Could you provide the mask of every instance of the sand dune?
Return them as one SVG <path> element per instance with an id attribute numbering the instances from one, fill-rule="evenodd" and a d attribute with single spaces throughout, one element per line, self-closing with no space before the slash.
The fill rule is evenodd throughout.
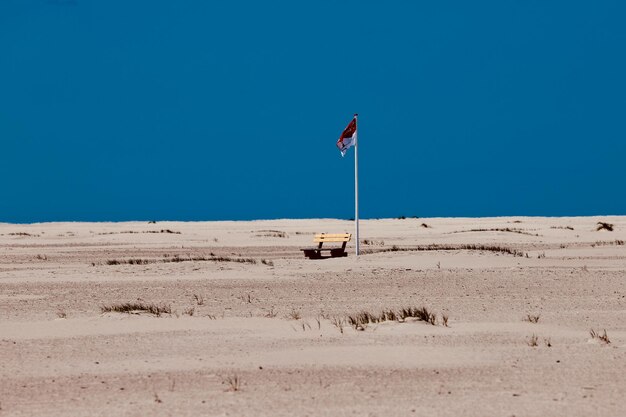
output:
<path id="1" fill-rule="evenodd" d="M 0 415 L 257 415 L 606 416 L 626 416 L 626 216 L 543 218 L 536 217 L 395 219 L 368 220 L 361 222 L 364 255 L 313 261 L 304 258 L 298 248 L 310 246 L 314 232 L 351 232 L 352 222 L 326 219 L 231 222 L 167 222 L 0 224 Z M 353 314 L 424 306 L 438 316 L 435 325 L 413 319 L 384 321 L 355 328 L 346 319 Z M 158 316 L 140 311 L 128 313 L 102 312 L 102 308 L 125 303 L 154 304 L 172 309 Z M 590 329 L 607 333 L 610 344 L 590 336 Z M 598 221 L 613 224 L 613 231 L 597 230 Z M 528 315 L 538 316 L 538 323 L 527 322 Z"/>

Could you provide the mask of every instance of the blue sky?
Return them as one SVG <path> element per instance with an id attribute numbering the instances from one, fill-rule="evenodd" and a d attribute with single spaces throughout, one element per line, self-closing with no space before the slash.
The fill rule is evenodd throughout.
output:
<path id="1" fill-rule="evenodd" d="M 359 112 L 361 217 L 625 214 L 626 195 L 623 191 L 626 126 L 626 46 L 625 3 L 617 1 L 453 1 L 437 2 L 321 1 L 317 2 L 175 1 L 0 0 L 0 222 L 26 222 L 71 220 L 194 220 L 324 217 L 353 218 L 353 152 L 342 159 L 334 143 L 354 112 Z"/>

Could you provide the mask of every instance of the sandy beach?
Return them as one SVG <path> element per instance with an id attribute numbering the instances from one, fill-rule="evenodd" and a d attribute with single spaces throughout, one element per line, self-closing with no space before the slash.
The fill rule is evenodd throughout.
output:
<path id="1" fill-rule="evenodd" d="M 625 416 L 626 407 L 626 216 L 557 218 L 534 217 L 391 219 L 361 221 L 362 255 L 356 260 L 353 241 L 348 244 L 349 257 L 318 260 L 306 260 L 299 248 L 310 247 L 315 232 L 342 233 L 354 230 L 351 221 L 325 219 L 224 222 L 163 222 L 0 224 L 0 416 L 48 415 L 97 416 L 123 415 L 308 416 L 366 415 L 371 416 Z M 412 316 L 354 325 L 349 321 L 363 311 L 377 318 L 382 312 L 424 308 L 433 316 L 433 324 Z M 140 309 L 118 312 L 124 306 L 155 307 L 153 313 Z M 613 230 L 598 230 L 598 221 L 613 225 Z"/>

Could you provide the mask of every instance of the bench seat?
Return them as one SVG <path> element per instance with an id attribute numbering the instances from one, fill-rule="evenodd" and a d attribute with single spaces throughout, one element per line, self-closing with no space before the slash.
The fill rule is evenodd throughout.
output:
<path id="1" fill-rule="evenodd" d="M 347 233 L 341 234 L 329 234 L 321 233 L 314 236 L 314 243 L 318 243 L 318 247 L 303 248 L 299 250 L 304 252 L 305 257 L 312 259 L 321 259 L 323 252 L 329 252 L 330 257 L 346 257 L 347 253 L 345 249 L 347 243 L 351 238 L 351 234 Z M 335 242 L 342 243 L 342 247 L 323 247 L 324 242 Z"/>

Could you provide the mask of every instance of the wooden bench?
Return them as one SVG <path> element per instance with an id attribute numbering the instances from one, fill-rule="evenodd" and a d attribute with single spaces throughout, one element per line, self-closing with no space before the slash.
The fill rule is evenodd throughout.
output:
<path id="1" fill-rule="evenodd" d="M 347 242 L 349 242 L 351 238 L 351 233 L 333 234 L 320 233 L 315 235 L 313 242 L 318 243 L 317 247 L 300 249 L 304 252 L 305 257 L 312 259 L 318 259 L 322 258 L 322 252 L 327 250 L 330 254 L 330 257 L 343 257 L 347 256 L 346 248 Z M 342 247 L 322 247 L 325 242 L 342 243 Z"/>

